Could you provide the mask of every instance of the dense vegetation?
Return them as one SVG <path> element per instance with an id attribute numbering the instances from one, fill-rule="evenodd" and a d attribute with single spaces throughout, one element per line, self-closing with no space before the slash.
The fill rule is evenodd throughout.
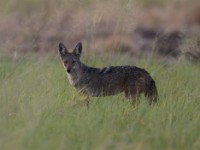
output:
<path id="1" fill-rule="evenodd" d="M 4 59 L 0 64 L 0 149 L 20 149 L 49 149 L 79 149 L 83 150 L 104 149 L 144 149 L 155 150 L 174 149 L 178 150 L 191 149 L 195 150 L 200 149 L 200 90 L 199 77 L 200 71 L 199 66 L 181 60 L 175 64 L 167 64 L 148 60 L 136 62 L 137 66 L 142 67 L 149 71 L 157 83 L 160 101 L 157 106 L 150 107 L 143 96 L 140 103 L 134 107 L 126 101 L 123 94 L 111 97 L 93 98 L 92 97 L 89 110 L 81 103 L 82 97 L 79 96 L 74 88 L 70 86 L 61 63 L 58 57 L 56 59 L 48 58 L 44 59 L 14 60 Z M 108 56 L 105 58 L 100 56 L 96 58 L 89 57 L 83 61 L 94 66 L 104 67 L 112 61 L 111 65 L 127 64 L 128 63 L 133 65 L 132 61 L 128 62 L 126 58 Z"/>

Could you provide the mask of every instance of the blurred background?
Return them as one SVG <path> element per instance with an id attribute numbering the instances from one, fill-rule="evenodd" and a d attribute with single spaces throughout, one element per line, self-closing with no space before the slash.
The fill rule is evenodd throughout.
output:
<path id="1" fill-rule="evenodd" d="M 29 55 L 36 54 L 37 56 L 50 55 L 54 56 L 57 52 L 57 46 L 60 41 L 64 42 L 71 49 L 77 42 L 82 41 L 85 53 L 120 53 L 137 58 L 152 55 L 156 58 L 166 58 L 169 60 L 183 56 L 194 62 L 200 61 L 200 4 L 199 0 L 129 0 L 125 1 L 121 0 L 70 0 L 0 0 L 0 59 L 7 57 L 17 58 Z"/>

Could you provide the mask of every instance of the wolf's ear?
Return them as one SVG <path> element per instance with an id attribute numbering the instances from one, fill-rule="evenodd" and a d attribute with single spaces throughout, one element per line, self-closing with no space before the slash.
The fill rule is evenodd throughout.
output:
<path id="1" fill-rule="evenodd" d="M 64 44 L 60 42 L 59 45 L 59 52 L 62 58 L 64 56 L 68 53 L 68 51 Z"/>
<path id="2" fill-rule="evenodd" d="M 82 43 L 80 41 L 75 47 L 73 51 L 73 53 L 80 56 L 82 52 Z"/>

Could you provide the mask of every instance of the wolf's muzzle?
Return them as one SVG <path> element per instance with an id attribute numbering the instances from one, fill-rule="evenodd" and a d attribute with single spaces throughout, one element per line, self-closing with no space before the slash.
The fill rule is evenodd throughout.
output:
<path id="1" fill-rule="evenodd" d="M 67 72 L 70 73 L 71 71 L 71 69 L 67 69 Z"/>

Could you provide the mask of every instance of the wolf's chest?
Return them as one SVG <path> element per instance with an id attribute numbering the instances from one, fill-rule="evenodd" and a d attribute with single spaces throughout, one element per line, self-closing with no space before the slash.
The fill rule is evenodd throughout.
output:
<path id="1" fill-rule="evenodd" d="M 73 76 L 69 74 L 67 74 L 68 78 L 69 81 L 72 86 L 75 86 L 78 82 L 78 78 Z"/>
<path id="2" fill-rule="evenodd" d="M 66 75 L 68 75 L 68 79 L 71 85 L 75 87 L 76 88 L 81 89 L 88 84 L 88 82 L 85 77 L 78 75 L 80 74 L 74 74 L 76 75 L 72 74 L 74 75 L 68 74 Z"/>

